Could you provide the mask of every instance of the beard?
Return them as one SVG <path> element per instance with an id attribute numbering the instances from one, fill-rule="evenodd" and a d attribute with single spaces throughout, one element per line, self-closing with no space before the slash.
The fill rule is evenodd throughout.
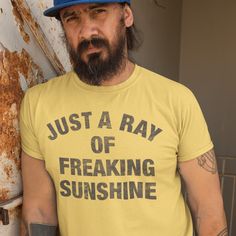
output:
<path id="1" fill-rule="evenodd" d="M 74 70 L 80 79 L 87 84 L 99 86 L 101 85 L 102 81 L 107 81 L 111 79 L 115 75 L 119 74 L 122 70 L 125 60 L 126 34 L 122 31 L 123 27 L 123 23 L 121 21 L 117 32 L 117 36 L 113 44 L 111 45 L 108 40 L 98 37 L 93 37 L 89 40 L 84 40 L 78 45 L 77 50 L 72 49 L 69 44 L 68 46 Z M 101 52 L 97 52 L 87 55 L 87 61 L 82 59 L 82 54 L 86 52 L 90 46 L 92 46 L 97 49 L 101 49 Z M 101 55 L 104 53 L 106 55 Z"/>

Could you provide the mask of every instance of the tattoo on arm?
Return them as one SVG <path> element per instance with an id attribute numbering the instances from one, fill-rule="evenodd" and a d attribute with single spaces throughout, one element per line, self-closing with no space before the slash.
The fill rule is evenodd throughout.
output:
<path id="1" fill-rule="evenodd" d="M 216 174 L 217 172 L 217 165 L 214 151 L 213 149 L 208 152 L 204 154 L 198 158 L 197 158 L 199 166 L 200 166 L 205 170 L 213 174 Z"/>
<path id="2" fill-rule="evenodd" d="M 196 217 L 195 228 L 195 229 L 197 233 L 198 236 L 200 229 L 200 217 Z M 216 235 L 217 236 L 228 236 L 228 232 L 227 227 L 225 228 Z"/>
<path id="3" fill-rule="evenodd" d="M 53 225 L 40 224 L 36 223 L 31 223 L 30 225 L 29 223 L 28 229 L 25 236 L 57 236 L 59 235 L 58 231 L 58 227 Z"/>
<path id="4" fill-rule="evenodd" d="M 228 231 L 226 227 L 225 229 L 224 229 L 218 234 L 216 235 L 219 236 L 228 236 Z"/>

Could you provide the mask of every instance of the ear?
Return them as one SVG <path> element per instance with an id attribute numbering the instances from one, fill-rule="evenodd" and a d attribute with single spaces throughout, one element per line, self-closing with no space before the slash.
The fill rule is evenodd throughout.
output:
<path id="1" fill-rule="evenodd" d="M 124 8 L 124 15 L 125 25 L 127 28 L 132 26 L 134 22 L 134 18 L 133 13 L 129 5 L 127 3 Z"/>

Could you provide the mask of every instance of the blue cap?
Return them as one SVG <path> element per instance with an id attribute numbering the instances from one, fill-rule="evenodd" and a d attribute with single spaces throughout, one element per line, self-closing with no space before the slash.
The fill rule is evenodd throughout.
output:
<path id="1" fill-rule="evenodd" d="M 45 16 L 47 16 L 51 17 L 55 17 L 57 18 L 61 9 L 71 6 L 80 4 L 85 3 L 110 3 L 117 2 L 119 3 L 126 2 L 130 4 L 130 1 L 132 0 L 54 0 L 54 7 L 52 7 L 43 12 Z"/>

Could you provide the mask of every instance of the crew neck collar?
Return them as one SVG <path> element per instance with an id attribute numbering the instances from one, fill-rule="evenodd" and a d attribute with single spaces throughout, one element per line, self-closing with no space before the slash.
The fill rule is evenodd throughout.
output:
<path id="1" fill-rule="evenodd" d="M 112 92 L 124 89 L 129 87 L 133 85 L 137 80 L 139 76 L 138 76 L 140 72 L 140 68 L 139 66 L 135 64 L 134 70 L 128 79 L 116 85 L 106 86 L 97 86 L 86 84 L 85 82 L 81 81 L 77 75 L 73 70 L 71 73 L 71 78 L 76 85 L 81 88 L 89 91 L 98 92 Z"/>

